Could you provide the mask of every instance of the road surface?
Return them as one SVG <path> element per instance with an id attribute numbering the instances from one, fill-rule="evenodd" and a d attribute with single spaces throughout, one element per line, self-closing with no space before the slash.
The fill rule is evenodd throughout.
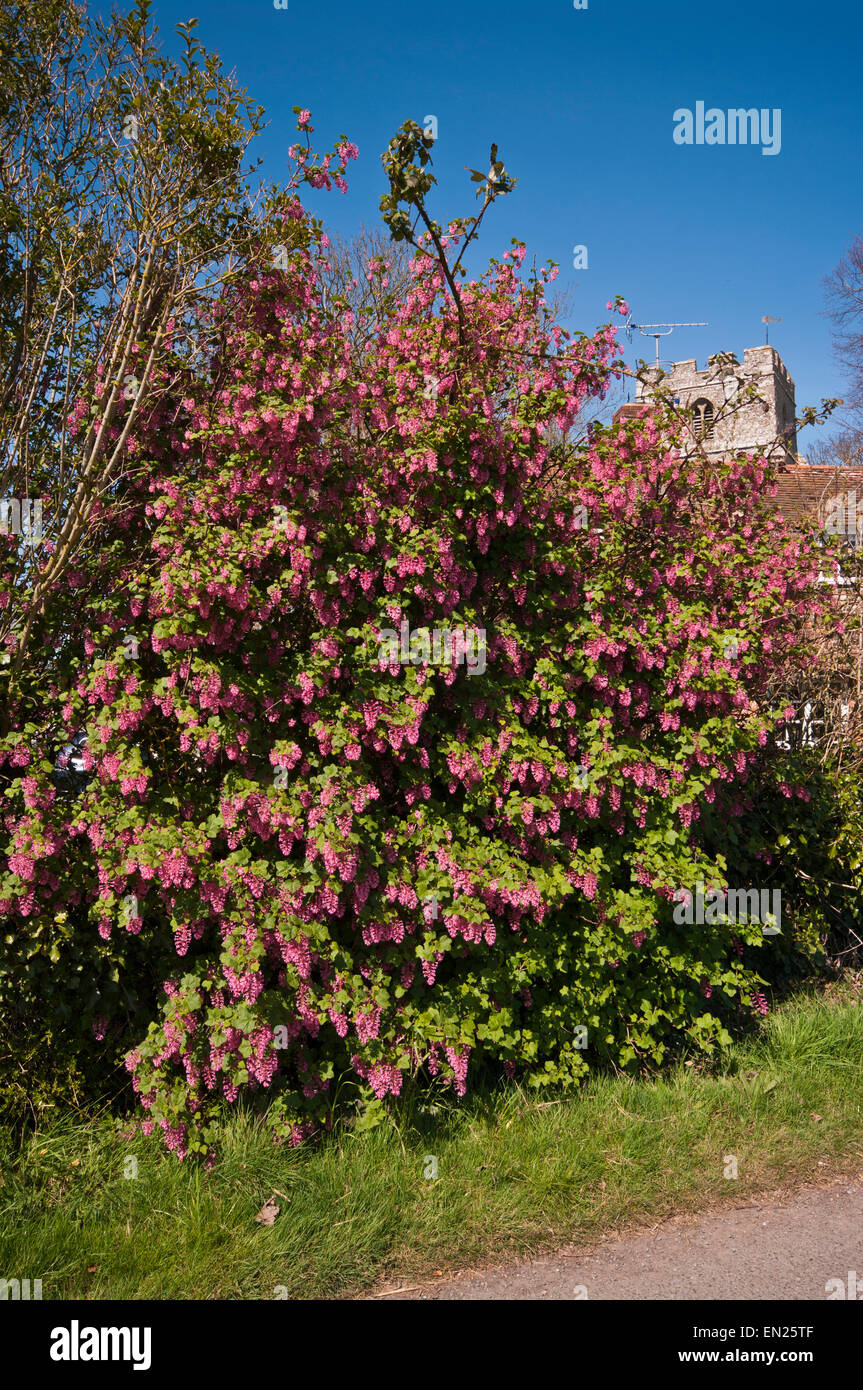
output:
<path id="1" fill-rule="evenodd" d="M 863 1173 L 789 1193 L 763 1194 L 741 1205 L 694 1216 L 672 1218 L 653 1229 L 616 1238 L 606 1236 L 590 1247 L 571 1246 L 550 1256 L 507 1266 L 443 1274 L 430 1280 L 390 1279 L 370 1294 L 371 1298 L 445 1300 L 717 1300 L 750 1299 L 823 1301 L 838 1294 L 838 1280 L 847 1298 L 850 1276 L 854 1296 L 863 1300 Z"/>

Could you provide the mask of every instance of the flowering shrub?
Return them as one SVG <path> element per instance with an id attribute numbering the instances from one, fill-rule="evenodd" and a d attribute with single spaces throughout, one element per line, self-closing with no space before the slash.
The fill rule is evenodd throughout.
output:
<path id="1" fill-rule="evenodd" d="M 331 1119 L 339 1082 L 357 1086 L 367 1123 L 418 1067 L 463 1092 L 484 1060 L 537 1086 L 575 1083 L 598 1057 L 628 1068 L 661 1060 L 671 1046 L 715 1047 L 735 1009 L 762 1010 L 761 980 L 736 949 L 769 950 L 758 925 L 678 926 L 673 891 L 696 880 L 729 882 L 721 843 L 702 847 L 702 817 L 716 830 L 745 811 L 747 773 L 783 712 L 754 706 L 768 673 L 799 647 L 817 565 L 801 540 L 761 513 L 770 478 L 764 462 L 746 457 L 694 472 L 659 416 L 593 429 L 579 450 L 560 442 L 621 367 L 612 324 L 574 339 L 542 313 L 549 271 L 525 276 L 519 243 L 478 279 L 457 281 L 468 225 L 427 226 L 414 258 L 410 293 L 388 303 L 385 262 L 371 263 L 367 343 L 359 359 L 347 349 L 353 318 L 344 305 L 325 305 L 326 241 L 293 194 L 277 204 L 280 265 L 268 255 L 213 310 L 220 341 L 205 371 L 188 371 L 183 395 L 163 398 L 128 441 L 140 468 L 100 512 L 99 541 L 53 598 L 61 645 L 51 686 L 25 692 L 33 714 L 4 742 L 6 869 L 0 881 L 0 913 L 16 942 L 61 910 L 109 956 L 124 939 L 175 947 L 175 963 L 126 1062 L 146 1115 L 180 1155 L 212 1145 L 219 1106 L 246 1091 L 266 1098 L 275 1133 L 295 1144 Z M 430 661 L 422 635 L 448 628 L 484 633 L 484 670 L 458 659 Z M 85 729 L 88 785 L 74 796 L 58 791 L 49 751 Z M 110 1001 L 101 991 L 85 1018 L 111 1041 Z M 403 198 L 417 141 L 406 136 L 394 191 Z M 412 632 L 407 662 L 387 633 Z"/>

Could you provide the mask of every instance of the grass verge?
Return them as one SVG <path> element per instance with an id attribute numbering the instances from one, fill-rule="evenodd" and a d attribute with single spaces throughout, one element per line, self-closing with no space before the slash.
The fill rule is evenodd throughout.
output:
<path id="1" fill-rule="evenodd" d="M 43 1279 L 43 1298 L 114 1299 L 302 1298 L 355 1296 L 393 1273 L 408 1278 L 539 1253 L 572 1241 L 590 1243 L 604 1232 L 656 1222 L 676 1213 L 717 1206 L 753 1193 L 858 1170 L 863 1164 L 863 1001 L 849 984 L 822 995 L 801 996 L 770 1015 L 757 1038 L 731 1048 L 711 1074 L 683 1064 L 655 1082 L 599 1076 L 573 1099 L 532 1098 L 513 1086 L 457 1104 L 412 1100 L 397 1105 L 388 1124 L 358 1135 L 342 1127 L 320 1145 L 277 1150 L 260 1120 L 235 1115 L 217 1165 L 210 1174 L 165 1154 L 154 1140 L 121 1138 L 107 1117 L 83 1123 L 59 1120 L 22 1140 L 0 1131 L 0 1277 Z M 255 1214 L 274 1191 L 281 1210 L 272 1227 L 256 1225 Z M 728 1178 L 730 1155 L 737 1161 L 737 1179 Z"/>

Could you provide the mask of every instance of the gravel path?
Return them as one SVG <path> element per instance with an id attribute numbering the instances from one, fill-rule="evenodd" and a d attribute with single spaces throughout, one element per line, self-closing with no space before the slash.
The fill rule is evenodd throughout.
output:
<path id="1" fill-rule="evenodd" d="M 793 1193 L 764 1194 L 743 1205 L 695 1217 L 672 1218 L 657 1228 L 617 1238 L 606 1237 L 590 1248 L 567 1247 L 553 1255 L 515 1265 L 452 1273 L 422 1284 L 415 1280 L 390 1281 L 370 1296 L 374 1298 L 468 1300 L 590 1299 L 595 1300 L 716 1300 L 749 1299 L 825 1301 L 827 1280 L 840 1279 L 846 1290 L 851 1270 L 858 1273 L 856 1296 L 863 1300 L 863 1177 L 862 1173 L 821 1186 L 804 1188 Z"/>

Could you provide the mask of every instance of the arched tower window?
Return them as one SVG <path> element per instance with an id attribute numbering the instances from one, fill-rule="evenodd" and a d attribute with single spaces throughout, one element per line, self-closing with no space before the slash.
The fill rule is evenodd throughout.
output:
<path id="1" fill-rule="evenodd" d="M 693 435 L 698 440 L 712 438 L 714 429 L 714 408 L 712 402 L 706 399 L 700 399 L 693 403 Z"/>

